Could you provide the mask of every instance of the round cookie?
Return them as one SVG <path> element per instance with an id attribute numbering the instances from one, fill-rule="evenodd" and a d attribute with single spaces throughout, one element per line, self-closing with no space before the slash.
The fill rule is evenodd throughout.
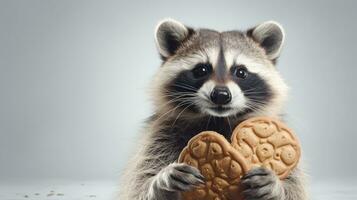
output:
<path id="1" fill-rule="evenodd" d="M 236 150 L 232 146 L 222 135 L 212 131 L 205 131 L 197 135 L 190 140 L 188 144 L 181 153 L 178 161 L 195 167 L 199 169 L 201 173 L 205 178 L 205 185 L 197 188 L 192 191 L 182 193 L 184 200 L 207 200 L 212 199 L 216 200 L 223 199 L 235 199 L 240 196 L 239 194 L 241 190 L 239 187 L 240 178 L 249 170 L 250 166 L 242 155 Z"/>
<path id="2" fill-rule="evenodd" d="M 256 117 L 247 120 L 239 124 L 232 133 L 231 143 L 234 148 L 239 151 L 252 166 L 263 166 L 272 170 L 282 179 L 286 178 L 291 170 L 296 166 L 300 157 L 300 148 L 298 140 L 290 129 L 286 125 L 279 121 L 268 117 Z"/>

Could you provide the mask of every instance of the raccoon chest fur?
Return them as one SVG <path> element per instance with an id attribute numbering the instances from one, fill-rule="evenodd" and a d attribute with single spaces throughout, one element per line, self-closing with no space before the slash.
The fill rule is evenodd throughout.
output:
<path id="1" fill-rule="evenodd" d="M 153 141 L 149 148 L 153 150 L 157 148 L 164 147 L 170 149 L 171 156 L 168 156 L 172 159 L 166 162 L 174 162 L 178 157 L 183 148 L 185 147 L 190 139 L 199 133 L 203 131 L 214 131 L 218 133 L 223 135 L 229 141 L 234 128 L 243 120 L 234 120 L 226 118 L 214 117 L 204 117 L 200 119 L 191 120 L 183 119 L 179 119 L 175 121 L 175 119 L 171 120 L 166 120 L 157 128 L 159 129 L 156 135 L 153 135 Z M 155 151 L 149 151 L 147 152 L 157 152 Z"/>

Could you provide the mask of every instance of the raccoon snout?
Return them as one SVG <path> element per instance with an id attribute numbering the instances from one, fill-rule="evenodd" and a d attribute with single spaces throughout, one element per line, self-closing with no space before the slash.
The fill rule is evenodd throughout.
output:
<path id="1" fill-rule="evenodd" d="M 228 104 L 231 100 L 231 94 L 228 88 L 226 87 L 218 86 L 213 89 L 210 95 L 210 98 L 213 103 L 219 105 L 223 105 Z"/>

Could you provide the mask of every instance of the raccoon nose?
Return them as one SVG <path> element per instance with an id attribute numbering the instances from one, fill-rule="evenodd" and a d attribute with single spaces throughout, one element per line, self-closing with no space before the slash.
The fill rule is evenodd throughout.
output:
<path id="1" fill-rule="evenodd" d="M 227 87 L 223 87 L 219 86 L 221 87 L 215 87 L 211 93 L 210 97 L 212 102 L 218 105 L 223 105 L 229 103 L 231 100 L 231 94 L 228 88 Z"/>

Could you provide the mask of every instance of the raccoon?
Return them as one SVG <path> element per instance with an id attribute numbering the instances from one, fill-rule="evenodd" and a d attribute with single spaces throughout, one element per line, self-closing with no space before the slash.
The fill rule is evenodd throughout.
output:
<path id="1" fill-rule="evenodd" d="M 155 106 L 155 112 L 148 120 L 139 145 L 138 153 L 133 158 L 125 171 L 120 187 L 119 200 L 177 200 L 181 199 L 180 193 L 191 189 L 204 182 L 204 178 L 196 168 L 177 162 L 178 156 L 189 140 L 194 136 L 202 131 L 211 130 L 222 134 L 225 138 L 229 139 L 233 128 L 245 119 L 256 116 L 266 116 L 281 117 L 283 105 L 287 97 L 288 88 L 275 66 L 283 45 L 285 36 L 282 26 L 273 21 L 267 21 L 246 31 L 232 31 L 220 32 L 209 29 L 194 29 L 172 19 L 165 19 L 158 24 L 155 33 L 155 39 L 162 63 L 152 82 L 152 99 Z M 242 179 L 244 190 L 242 194 L 246 200 L 307 200 L 304 187 L 304 174 L 298 166 L 286 179 L 281 181 L 271 170 L 264 168 L 255 168 L 249 171 Z"/>

